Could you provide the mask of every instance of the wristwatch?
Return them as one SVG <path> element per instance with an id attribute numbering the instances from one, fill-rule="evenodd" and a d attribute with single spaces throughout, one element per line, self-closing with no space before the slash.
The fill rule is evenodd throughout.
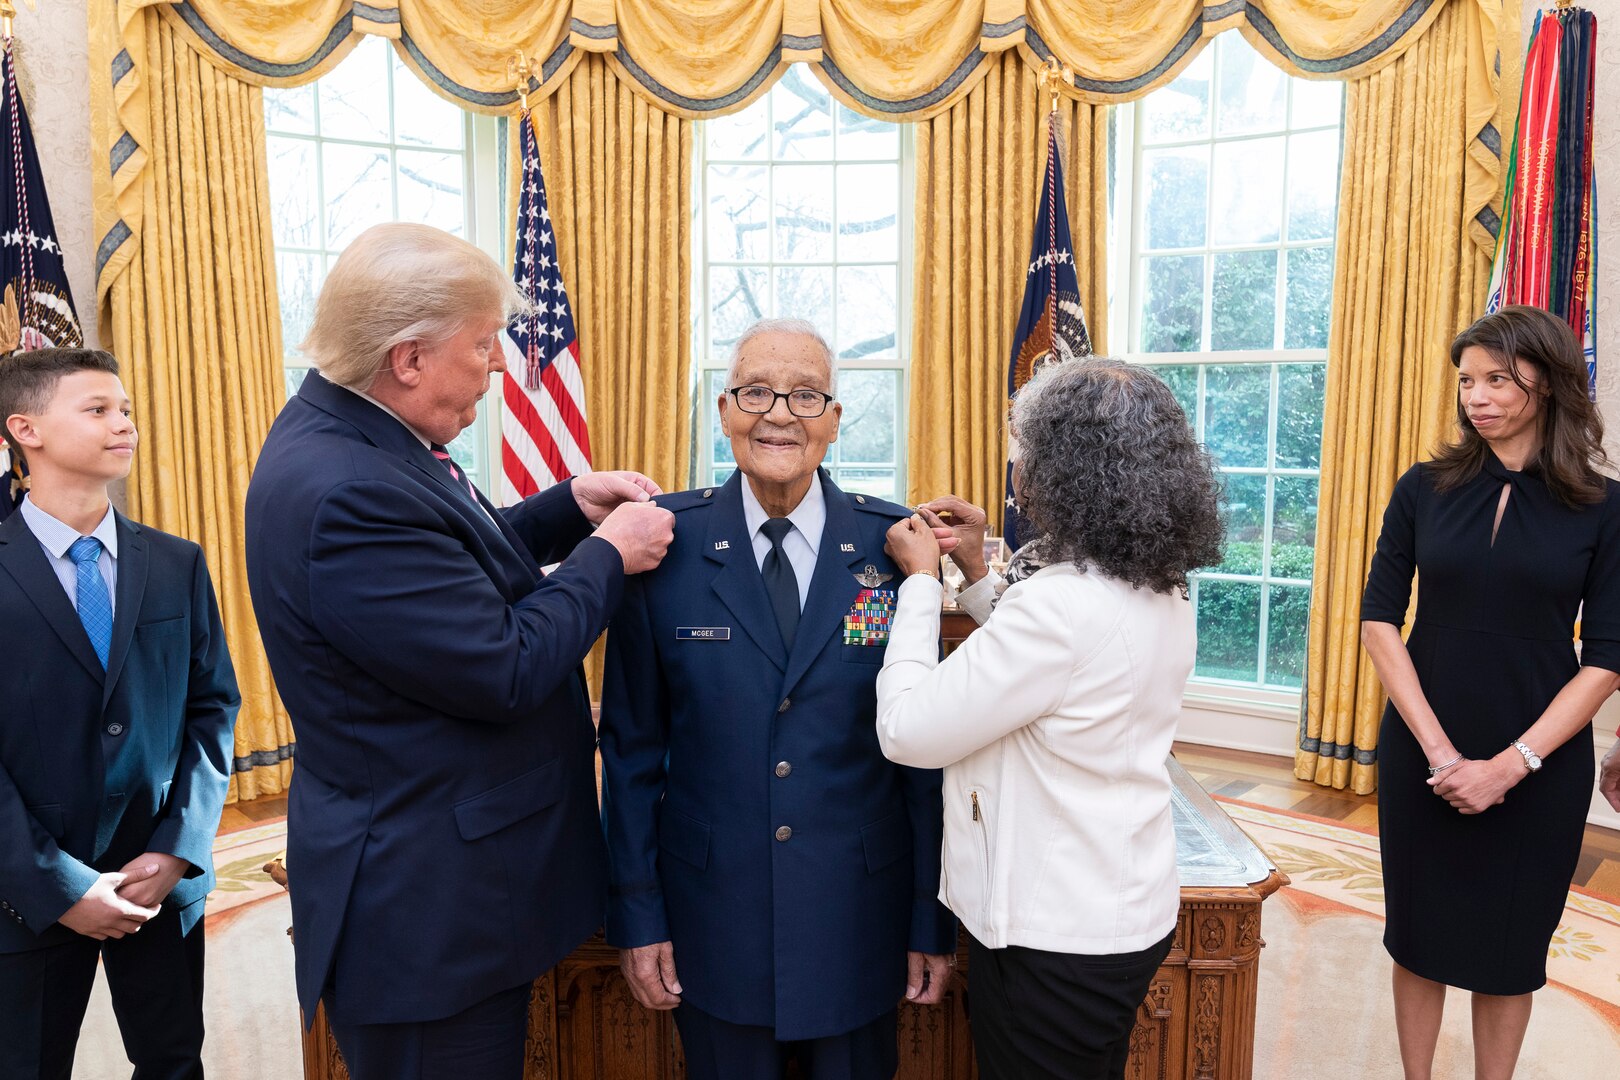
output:
<path id="1" fill-rule="evenodd" d="M 1512 746 L 1523 756 L 1526 767 L 1531 774 L 1539 771 L 1542 766 L 1542 760 L 1531 748 L 1521 741 L 1515 741 Z"/>

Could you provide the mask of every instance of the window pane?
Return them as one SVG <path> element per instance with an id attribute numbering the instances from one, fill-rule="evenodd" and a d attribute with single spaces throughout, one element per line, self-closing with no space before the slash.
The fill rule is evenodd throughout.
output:
<path id="1" fill-rule="evenodd" d="M 839 400 L 843 407 L 838 440 L 835 446 L 840 462 L 883 464 L 897 462 L 900 373 L 896 370 L 844 370 L 839 375 Z"/>
<path id="2" fill-rule="evenodd" d="M 295 355 L 313 320 L 315 301 L 322 278 L 319 254 L 278 253 L 276 257 L 279 303 L 281 314 L 284 353 L 289 356 Z"/>
<path id="3" fill-rule="evenodd" d="M 899 165 L 840 165 L 837 171 L 838 259 L 852 261 L 898 259 Z"/>
<path id="4" fill-rule="evenodd" d="M 1226 544 L 1225 557 L 1219 568 L 1222 572 L 1258 575 L 1262 573 L 1266 491 L 1266 477 L 1262 475 L 1239 475 L 1223 474 L 1223 508 L 1226 524 Z"/>
<path id="5" fill-rule="evenodd" d="M 835 106 L 838 128 L 838 155 L 841 159 L 862 158 L 899 158 L 900 126 L 894 123 L 867 117 L 837 102 Z"/>
<path id="6" fill-rule="evenodd" d="M 1334 231 L 1339 170 L 1340 137 L 1337 129 L 1289 137 L 1288 214 L 1288 240 L 1330 239 Z"/>
<path id="7" fill-rule="evenodd" d="M 1206 217 L 1209 153 L 1207 146 L 1145 151 L 1143 156 L 1147 182 L 1146 205 L 1147 244 L 1150 249 L 1201 247 L 1206 243 Z"/>
<path id="8" fill-rule="evenodd" d="M 834 170 L 833 166 L 785 166 L 776 168 L 773 174 L 775 213 L 775 258 L 797 261 L 831 261 L 834 255 L 833 232 L 833 192 Z"/>
<path id="9" fill-rule="evenodd" d="M 279 246 L 315 247 L 320 244 L 316 158 L 317 142 L 269 136 L 266 141 L 274 243 Z"/>
<path id="10" fill-rule="evenodd" d="M 1268 350 L 1274 347 L 1276 294 L 1277 250 L 1266 250 L 1215 255 L 1211 315 L 1211 349 L 1216 350 Z"/>
<path id="11" fill-rule="evenodd" d="M 1225 33 L 1218 38 L 1219 62 L 1218 133 L 1223 136 L 1251 132 L 1281 130 L 1285 125 L 1287 76 L 1278 68 L 1260 55 L 1237 33 Z"/>
<path id="12" fill-rule="evenodd" d="M 466 225 L 464 157 L 460 154 L 399 150 L 397 156 L 399 220 L 432 225 L 458 236 L 464 236 Z"/>
<path id="13" fill-rule="evenodd" d="M 331 143 L 322 145 L 327 213 L 327 248 L 337 251 L 370 225 L 394 219 L 388 150 Z"/>
<path id="14" fill-rule="evenodd" d="M 312 83 L 301 87 L 283 89 L 267 87 L 263 92 L 266 128 L 273 132 L 285 132 L 312 135 L 316 134 L 315 106 L 316 87 Z"/>
<path id="15" fill-rule="evenodd" d="M 1331 308 L 1334 247 L 1330 245 L 1288 251 L 1284 330 L 1284 348 L 1327 348 Z"/>
<path id="16" fill-rule="evenodd" d="M 436 94 L 394 54 L 394 116 L 397 142 L 440 148 L 461 150 L 464 145 L 466 114 L 462 109 Z"/>
<path id="17" fill-rule="evenodd" d="M 289 399 L 297 393 L 310 369 L 299 367 L 284 367 L 284 386 L 286 395 Z"/>
<path id="18" fill-rule="evenodd" d="M 367 36 L 353 51 L 350 56 L 317 82 L 320 113 L 320 132 L 323 137 L 357 139 L 375 142 L 388 141 L 391 135 L 389 119 L 388 68 L 390 50 L 382 38 Z"/>
<path id="19" fill-rule="evenodd" d="M 897 356 L 896 270 L 891 266 L 845 267 L 838 270 L 837 348 L 839 357 L 849 359 Z"/>
<path id="20" fill-rule="evenodd" d="M 479 484 L 482 471 L 482 425 L 474 424 L 464 429 L 445 447 L 452 459 L 471 479 L 475 485 Z"/>
<path id="21" fill-rule="evenodd" d="M 729 166 L 710 166 L 707 171 L 707 216 L 708 258 L 712 260 L 763 260 L 768 254 L 768 188 L 767 170 L 763 167 L 733 165 Z"/>
<path id="22" fill-rule="evenodd" d="M 1214 152 L 1214 200 L 1213 243 L 1223 246 L 1277 243 L 1280 238 L 1283 197 L 1285 138 L 1278 137 L 1216 144 Z"/>
<path id="23" fill-rule="evenodd" d="M 1213 51 L 1205 47 L 1170 85 L 1148 95 L 1141 103 L 1147 139 L 1151 142 L 1206 136 L 1209 130 L 1210 83 L 1213 70 Z"/>
<path id="24" fill-rule="evenodd" d="M 1271 367 L 1263 364 L 1211 365 L 1206 369 L 1204 439 L 1206 447 L 1221 465 L 1228 467 L 1265 467 L 1267 463 L 1267 436 Z"/>
<path id="25" fill-rule="evenodd" d="M 779 317 L 800 318 L 809 321 L 829 339 L 834 327 L 833 290 L 834 271 L 832 267 L 779 267 L 776 271 L 777 288 L 773 313 Z"/>
<path id="26" fill-rule="evenodd" d="M 842 467 L 837 469 L 835 478 L 840 487 L 847 491 L 873 496 L 893 501 L 899 501 L 897 475 L 895 469 L 855 469 Z"/>
<path id="27" fill-rule="evenodd" d="M 805 65 L 792 65 L 770 92 L 775 151 L 777 160 L 829 160 L 833 157 L 832 100 L 828 91 L 808 73 Z"/>
<path id="28" fill-rule="evenodd" d="M 729 438 L 722 431 L 718 408 L 712 407 L 724 389 L 726 372 L 722 370 L 712 370 L 707 373 L 706 380 L 707 392 L 705 396 L 707 402 L 712 403 L 709 410 L 711 421 L 710 442 L 711 462 L 718 464 L 734 464 L 734 458 Z"/>
<path id="29" fill-rule="evenodd" d="M 706 141 L 708 159 L 716 161 L 739 159 L 755 160 L 767 158 L 769 149 L 768 127 L 769 115 L 764 102 L 760 101 L 738 113 L 713 117 L 703 121 L 703 130 Z"/>
<path id="30" fill-rule="evenodd" d="M 1202 348 L 1202 299 L 1204 287 L 1203 256 L 1149 257 L 1144 260 L 1145 294 L 1142 313 L 1141 348 L 1143 352 L 1192 352 Z"/>
<path id="31" fill-rule="evenodd" d="M 1258 659 L 1261 586 L 1254 583 L 1219 581 L 1202 578 L 1197 583 L 1197 628 L 1198 646 L 1194 675 L 1252 682 L 1258 677 Z"/>
<path id="32" fill-rule="evenodd" d="M 1279 372 L 1276 467 L 1282 468 L 1319 469 L 1322 431 L 1322 414 L 1325 397 L 1325 364 L 1279 365 Z"/>
<path id="33" fill-rule="evenodd" d="M 1305 668 L 1310 594 L 1310 588 L 1272 585 L 1269 590 L 1269 599 L 1266 665 L 1266 683 L 1296 688 L 1302 686 Z"/>
<path id="34" fill-rule="evenodd" d="M 1192 365 L 1156 365 L 1149 369 L 1169 386 L 1186 416 L 1188 424 L 1196 431 L 1196 412 L 1198 389 L 1198 368 Z"/>
<path id="35" fill-rule="evenodd" d="M 1329 125 L 1338 126 L 1341 122 L 1343 99 L 1343 82 L 1335 79 L 1323 80 L 1294 79 L 1292 83 L 1292 125 L 1297 128 Z"/>
<path id="36" fill-rule="evenodd" d="M 732 345 L 747 327 L 764 316 L 768 310 L 767 279 L 765 269 L 752 267 L 717 267 L 710 270 L 710 332 L 709 355 L 716 358 L 726 357 Z"/>
<path id="37" fill-rule="evenodd" d="M 1276 477 L 1275 485 L 1272 532 L 1271 577 L 1310 580 L 1313 566 L 1319 480 L 1315 477 L 1284 477 Z"/>

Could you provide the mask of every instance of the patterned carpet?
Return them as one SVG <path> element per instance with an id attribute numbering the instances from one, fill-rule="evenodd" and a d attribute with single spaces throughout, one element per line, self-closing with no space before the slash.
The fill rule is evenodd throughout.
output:
<path id="1" fill-rule="evenodd" d="M 1383 898 L 1376 833 L 1339 822 L 1222 797 L 1222 805 L 1294 881 L 1265 905 L 1255 1080 L 1367 1080 L 1400 1075 L 1388 987 L 1389 964 L 1381 945 Z M 284 848 L 285 821 L 270 821 L 221 835 L 215 845 L 219 884 L 209 899 L 206 1067 L 211 1080 L 295 1080 L 301 1070 L 286 895 L 259 869 Z M 1549 950 L 1549 987 L 1538 994 L 1518 1080 L 1611 1080 L 1620 1052 L 1620 898 L 1574 888 L 1562 924 Z M 103 982 L 99 982 L 80 1043 L 75 1080 L 109 1080 L 129 1073 Z M 1467 994 L 1451 994 L 1434 1080 L 1469 1080 L 1472 1076 Z"/>

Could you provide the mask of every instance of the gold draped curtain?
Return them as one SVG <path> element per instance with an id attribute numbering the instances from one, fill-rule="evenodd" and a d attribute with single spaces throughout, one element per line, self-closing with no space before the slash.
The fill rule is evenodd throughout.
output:
<path id="1" fill-rule="evenodd" d="M 1484 166 L 1496 164 L 1476 137 L 1482 129 L 1511 132 L 1518 98 L 1519 7 L 1453 3 L 1404 57 L 1373 75 L 1348 86 L 1327 388 L 1313 594 L 1309 627 L 1306 707 L 1296 757 L 1296 776 L 1332 787 L 1370 794 L 1377 783 L 1376 751 L 1385 693 L 1359 642 L 1359 610 L 1363 587 L 1394 480 L 1414 462 L 1429 455 L 1454 429 L 1454 386 L 1448 342 L 1483 311 L 1494 241 L 1490 227 L 1501 196 Z M 1501 45 L 1500 99 L 1488 114 L 1471 102 L 1465 88 L 1495 74 L 1489 56 Z"/>
<path id="2" fill-rule="evenodd" d="M 1005 463 L 1006 371 L 1016 319 L 1026 285 L 1026 268 L 1047 155 L 1048 96 L 1038 92 L 1036 73 L 1016 55 L 1003 54 L 962 101 L 942 115 L 919 123 L 916 132 L 915 288 L 910 403 L 911 416 L 927 420 L 910 425 L 907 462 L 908 500 L 913 505 L 950 490 L 989 510 L 993 525 L 1000 521 Z M 1087 274 L 1084 267 L 1106 267 L 1108 130 L 1107 107 L 1066 99 L 1059 102 L 1060 156 L 1082 302 L 1096 352 L 1106 353 L 1107 274 Z"/>
<path id="3" fill-rule="evenodd" d="M 766 91 L 790 63 L 804 62 L 840 101 L 870 116 L 926 122 L 920 127 L 912 415 L 938 435 L 942 407 L 971 434 L 970 446 L 944 448 L 916 429 L 909 436 L 914 496 L 952 487 L 995 505 L 1001 484 L 1000 388 L 1045 143 L 1031 69 L 1054 57 L 1066 66 L 1063 149 L 1074 240 L 1095 267 L 1105 267 L 1106 104 L 1137 97 L 1171 80 L 1219 32 L 1235 28 L 1288 73 L 1362 81 L 1386 73 L 1445 24 L 1451 49 L 1432 92 L 1461 121 L 1450 148 L 1463 174 L 1453 223 L 1414 219 L 1411 230 L 1455 228 L 1484 245 L 1500 172 L 1498 139 L 1484 126 L 1497 112 L 1496 50 L 1517 10 L 1488 0 L 917 0 L 525 0 L 112 0 L 91 6 L 96 183 L 98 301 L 104 336 L 125 358 L 155 434 L 134 478 L 135 507 L 154 524 L 206 540 L 247 695 L 239 756 L 250 761 L 287 736 L 269 681 L 250 681 L 262 662 L 240 579 L 240 496 L 263 433 L 277 406 L 281 357 L 256 86 L 303 84 L 330 69 L 366 34 L 384 37 L 431 89 L 473 111 L 510 112 L 518 98 L 506 65 L 516 47 L 541 65 L 530 84 L 568 282 L 579 316 L 597 461 L 641 468 L 679 487 L 691 445 L 684 413 L 660 413 L 649 390 L 668 394 L 670 411 L 686 405 L 691 133 L 684 120 L 739 110 Z M 1393 218 L 1385 234 L 1340 232 L 1335 343 L 1359 340 L 1391 311 L 1350 299 L 1348 276 L 1392 248 Z M 1312 709 L 1323 691 L 1326 648 L 1341 663 L 1348 647 L 1317 627 L 1336 574 L 1359 574 L 1333 550 L 1324 517 L 1312 638 Z M 1361 388 L 1332 380 L 1328 430 L 1351 447 L 1370 434 L 1344 403 Z M 1102 273 L 1081 284 L 1095 338 L 1105 341 Z M 1346 154 L 1346 208 L 1356 196 L 1358 160 Z M 224 241 L 208 228 L 221 220 L 253 222 Z M 1413 371 L 1441 356 L 1412 346 Z M 201 406 L 222 401 L 234 410 L 228 423 Z M 251 124 L 213 104 L 240 100 Z M 1431 138 L 1438 123 L 1426 101 L 1421 131 Z M 187 158 L 199 145 L 231 159 Z M 1416 98 L 1402 122 L 1418 125 Z"/>
<path id="4" fill-rule="evenodd" d="M 124 272 L 106 283 L 101 298 L 102 339 L 121 362 L 143 439 L 127 492 L 132 517 L 202 544 L 212 574 L 243 700 L 238 722 L 231 799 L 282 792 L 290 776 L 293 735 L 287 714 L 276 694 L 253 616 L 245 574 L 243 504 L 254 457 L 282 401 L 281 328 L 276 300 L 261 89 L 230 77 L 197 55 L 165 24 L 153 20 L 131 42 L 145 71 L 162 72 L 139 101 L 149 165 L 138 191 L 147 231 Z"/>

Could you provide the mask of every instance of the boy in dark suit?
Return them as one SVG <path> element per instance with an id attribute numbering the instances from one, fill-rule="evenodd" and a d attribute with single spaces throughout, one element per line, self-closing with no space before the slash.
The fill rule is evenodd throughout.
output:
<path id="1" fill-rule="evenodd" d="M 46 349 L 0 358 L 0 425 L 10 446 L 30 467 L 28 498 L 0 526 L 0 1027 L 0 1080 L 70 1077 L 79 1029 L 101 958 L 135 1080 L 201 1078 L 204 897 L 214 884 L 211 849 L 226 792 L 239 697 L 207 568 L 196 544 L 133 523 L 110 507 L 107 485 L 128 475 L 137 438 L 116 361 L 109 353 L 80 349 Z"/>

